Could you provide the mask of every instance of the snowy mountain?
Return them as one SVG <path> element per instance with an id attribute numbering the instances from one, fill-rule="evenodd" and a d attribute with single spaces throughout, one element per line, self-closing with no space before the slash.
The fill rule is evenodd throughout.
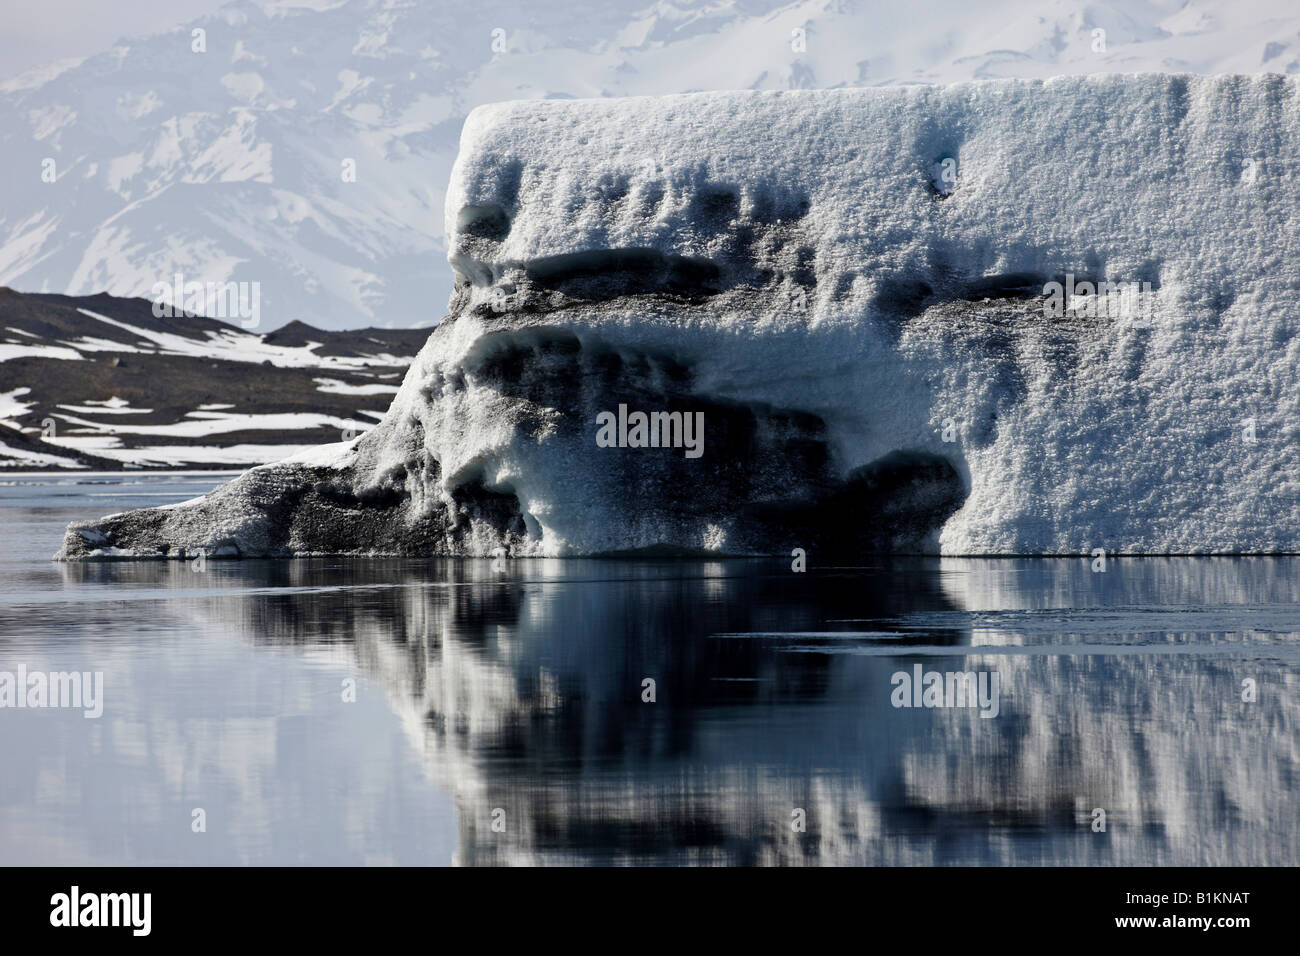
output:
<path id="1" fill-rule="evenodd" d="M 428 334 L 421 330 L 324 331 L 296 322 L 266 335 L 190 314 L 158 318 L 151 302 L 103 295 L 77 298 L 0 290 L 0 469 L 179 467 L 240 467 L 264 463 L 368 430 L 382 417 L 410 361 Z"/>
<path id="2" fill-rule="evenodd" d="M 1300 9 L 1281 1 L 1149 0 L 1142 2 L 919 2 L 901 5 L 843 0 L 736 0 L 697 4 L 626 2 L 520 6 L 515 0 L 467 3 L 346 0 L 242 0 L 166 34 L 121 40 L 100 55 L 11 78 L 0 86 L 0 283 L 22 291 L 148 297 L 179 273 L 188 281 L 257 283 L 265 313 L 326 328 L 429 325 L 443 316 L 452 278 L 445 261 L 443 199 L 465 116 L 476 105 L 507 99 L 623 96 L 700 90 L 823 88 L 1115 71 L 1300 72 Z"/>

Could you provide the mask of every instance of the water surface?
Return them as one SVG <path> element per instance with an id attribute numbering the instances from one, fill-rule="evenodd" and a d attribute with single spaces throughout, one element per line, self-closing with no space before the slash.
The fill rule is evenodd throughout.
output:
<path id="1" fill-rule="evenodd" d="M 205 493 L 219 475 L 0 477 L 0 671 L 102 671 L 104 715 L 87 720 L 78 709 L 0 709 L 0 863 L 139 864 L 348 863 L 1299 864 L 1300 560 L 1289 558 L 1118 559 L 1096 574 L 1087 559 L 878 559 L 793 573 L 789 561 L 413 560 L 357 559 L 53 564 L 66 522 Z M 920 673 L 967 674 L 996 691 L 995 706 L 894 706 L 919 665 Z"/>

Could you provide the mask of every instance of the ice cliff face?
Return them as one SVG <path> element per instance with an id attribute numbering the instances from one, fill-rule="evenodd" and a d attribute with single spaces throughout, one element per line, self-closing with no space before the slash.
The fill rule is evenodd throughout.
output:
<path id="1" fill-rule="evenodd" d="M 449 318 L 431 334 L 381 425 L 355 442 L 247 473 L 198 503 L 128 514 L 69 529 L 62 556 L 363 552 L 554 555 L 632 550 L 1013 553 L 1300 552 L 1300 343 L 1295 336 L 1300 278 L 1300 101 L 1296 81 L 1279 77 L 1112 76 L 906 88 L 509 103 L 475 110 L 466 124 L 446 204 L 449 257 L 457 277 Z M 634 411 L 704 415 L 703 454 L 693 459 L 680 447 L 601 447 L 597 422 L 616 416 L 636 445 Z"/>

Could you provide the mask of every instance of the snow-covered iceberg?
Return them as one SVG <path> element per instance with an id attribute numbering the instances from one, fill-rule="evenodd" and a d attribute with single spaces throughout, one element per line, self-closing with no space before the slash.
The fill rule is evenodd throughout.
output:
<path id="1" fill-rule="evenodd" d="M 1293 77 L 1142 75 L 830 91 L 705 93 L 657 98 L 503 103 L 478 109 L 467 119 L 446 205 L 449 257 L 458 279 L 448 318 L 432 332 L 380 426 L 353 442 L 250 471 L 199 501 L 71 526 L 59 556 L 288 555 L 331 552 L 556 555 L 659 549 L 740 553 L 910 551 L 980 554 L 1300 552 L 1300 192 L 1300 88 Z M 698 457 L 683 426 L 703 421 Z"/>

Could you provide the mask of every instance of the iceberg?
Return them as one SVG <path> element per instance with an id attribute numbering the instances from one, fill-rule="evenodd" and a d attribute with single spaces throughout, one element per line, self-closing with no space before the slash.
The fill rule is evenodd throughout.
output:
<path id="1" fill-rule="evenodd" d="M 70 525 L 59 558 L 364 554 L 557 556 L 618 553 L 936 553 L 950 555 L 1300 553 L 1300 193 L 1300 86 L 1285 76 L 1108 75 L 893 88 L 709 93 L 626 99 L 522 101 L 478 107 L 466 121 L 446 200 L 448 254 L 456 279 L 448 316 L 432 331 L 380 425 L 356 439 L 247 472 L 198 501 Z M 685 454 L 674 428 L 698 421 L 699 455 Z"/>

